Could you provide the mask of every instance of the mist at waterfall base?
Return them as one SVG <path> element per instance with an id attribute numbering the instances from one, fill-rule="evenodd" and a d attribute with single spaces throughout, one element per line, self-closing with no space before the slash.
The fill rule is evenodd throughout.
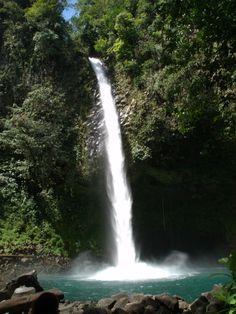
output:
<path id="1" fill-rule="evenodd" d="M 108 264 L 100 262 L 93 258 L 91 254 L 87 253 L 82 254 L 74 261 L 71 273 L 71 277 L 80 280 L 87 280 L 91 281 L 95 280 L 100 281 L 143 281 L 160 279 L 177 278 L 189 276 L 197 274 L 196 270 L 194 271 L 188 263 L 188 259 L 187 254 L 175 251 L 170 254 L 165 258 L 161 261 L 157 262 L 137 262 L 133 264 L 128 264 L 125 266 L 121 265 L 115 266 L 111 266 Z"/>
<path id="2" fill-rule="evenodd" d="M 186 261 L 186 257 L 182 256 L 182 253 L 172 252 L 168 257 L 157 263 L 152 263 L 153 267 L 159 267 L 168 271 L 173 270 L 173 274 L 168 277 L 156 279 L 134 280 L 112 280 L 110 277 L 109 280 L 98 280 L 92 279 L 96 273 L 100 273 L 109 266 L 104 264 L 92 257 L 90 253 L 82 253 L 78 258 L 74 260 L 74 264 L 71 272 L 60 275 L 45 275 L 39 274 L 39 281 L 45 289 L 59 288 L 63 292 L 66 300 L 97 301 L 103 298 L 109 297 L 118 293 L 125 293 L 130 294 L 139 293 L 155 295 L 165 293 L 172 295 L 179 295 L 187 301 L 191 302 L 200 296 L 202 292 L 210 291 L 215 284 L 223 284 L 230 281 L 229 276 L 225 276 L 227 269 L 220 267 L 210 261 L 203 263 L 192 264 Z M 179 259 L 180 265 L 176 270 L 173 269 L 176 259 Z"/>
<path id="3" fill-rule="evenodd" d="M 200 296 L 202 292 L 211 291 L 214 284 L 223 284 L 230 281 L 230 277 L 225 275 L 228 271 L 225 268 L 217 266 L 215 258 L 210 259 L 206 258 L 203 262 L 204 257 L 199 257 L 201 261 L 190 261 L 185 254 L 178 252 L 173 252 L 168 256 L 162 260 L 151 264 L 155 267 L 169 271 L 173 270 L 173 274 L 168 277 L 149 279 L 121 280 L 123 279 L 116 280 L 111 278 L 102 280 L 91 279 L 97 274 L 101 274 L 106 269 L 110 269 L 108 265 L 95 258 L 90 252 L 83 252 L 73 262 L 72 268 L 69 272 L 60 275 L 50 274 L 39 274 L 39 281 L 45 289 L 59 288 L 65 294 L 65 299 L 73 301 L 97 301 L 103 298 L 109 297 L 118 293 L 125 293 L 130 294 L 139 293 L 155 295 L 165 293 L 172 295 L 179 295 L 187 301 L 191 302 Z"/>

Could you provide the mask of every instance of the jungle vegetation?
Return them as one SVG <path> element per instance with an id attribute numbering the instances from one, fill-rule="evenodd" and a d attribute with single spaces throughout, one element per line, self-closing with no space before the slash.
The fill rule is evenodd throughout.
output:
<path id="1" fill-rule="evenodd" d="M 162 247 L 188 250 L 193 243 L 208 250 L 218 245 L 231 248 L 236 246 L 235 195 L 236 108 L 235 81 L 236 77 L 235 64 L 236 3 L 232 0 L 78 0 L 76 6 L 79 13 L 68 23 L 63 18 L 62 13 L 67 4 L 62 0 L 0 0 L 0 253 L 13 253 L 21 252 L 73 256 L 88 249 L 102 255 L 104 220 L 101 215 L 104 204 L 99 161 L 90 166 L 86 141 L 89 132 L 86 123 L 90 111 L 94 102 L 95 79 L 88 62 L 88 56 L 98 56 L 105 61 L 120 103 L 120 110 L 129 109 L 128 120 L 121 122 L 134 201 L 134 227 L 137 239 L 142 242 L 148 256 L 153 249 L 150 239 L 159 234 L 160 243 L 155 243 L 157 249 Z M 159 220 L 165 209 L 165 225 Z"/>

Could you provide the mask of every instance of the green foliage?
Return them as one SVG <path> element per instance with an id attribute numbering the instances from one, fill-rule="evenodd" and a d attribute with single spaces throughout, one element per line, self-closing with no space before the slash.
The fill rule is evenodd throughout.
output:
<path id="1" fill-rule="evenodd" d="M 78 0 L 77 7 L 80 12 L 71 25 L 67 24 L 62 17 L 62 12 L 66 4 L 65 0 L 0 0 L 0 189 L 0 250 L 10 252 L 25 249 L 32 244 L 37 253 L 74 254 L 81 250 L 90 248 L 99 252 L 102 235 L 97 204 L 98 191 L 93 191 L 93 197 L 88 192 L 95 183 L 89 180 L 88 152 L 86 148 L 87 132 L 85 121 L 93 96 L 94 81 L 88 61 L 88 54 L 98 54 L 106 61 L 121 102 L 120 110 L 128 113 L 123 122 L 126 153 L 130 153 L 129 165 L 147 163 L 153 168 L 161 166 L 165 169 L 179 167 L 192 168 L 217 162 L 224 163 L 225 171 L 218 181 L 228 182 L 235 167 L 232 156 L 235 149 L 236 122 L 235 107 L 235 72 L 233 66 L 235 62 L 235 0 L 188 1 L 168 0 L 149 1 L 145 0 Z M 152 178 L 160 177 L 160 181 L 167 185 L 173 180 L 172 176 L 159 171 Z M 226 227 L 231 243 L 235 233 L 234 223 L 227 221 Z"/>
<path id="2" fill-rule="evenodd" d="M 21 254 L 19 253 L 28 254 L 36 253 L 38 254 L 61 255 L 65 255 L 64 243 L 62 239 L 49 224 L 48 222 L 44 222 L 38 226 L 34 222 L 14 220 L 13 215 L 6 220 L 0 222 L 2 226 L 1 230 L 0 251 L 9 254 Z"/>
<path id="3" fill-rule="evenodd" d="M 108 42 L 107 40 L 103 38 L 99 38 L 95 44 L 95 50 L 98 52 L 102 52 L 108 48 Z"/>
<path id="4" fill-rule="evenodd" d="M 81 143 L 85 141 L 86 134 L 81 134 L 82 127 L 78 128 L 78 120 L 82 126 L 91 102 L 91 94 L 89 83 L 90 72 L 87 57 L 79 49 L 71 37 L 71 29 L 61 16 L 66 1 L 55 0 L 19 1 L 8 0 L 0 1 L 0 51 L 1 55 L 0 62 L 0 252 L 5 253 L 17 253 L 69 255 L 74 255 L 82 249 L 95 249 L 99 250 L 98 237 L 95 231 L 88 234 L 89 226 L 84 216 L 86 210 L 93 212 L 84 200 L 74 199 L 80 189 L 80 181 L 85 182 L 85 149 L 81 147 Z"/>
<path id="5" fill-rule="evenodd" d="M 121 90 L 125 95 L 127 88 L 146 95 L 146 100 L 137 105 L 137 110 L 132 110 L 132 118 L 127 129 L 128 136 L 131 140 L 130 129 L 141 128 L 144 134 L 129 143 L 134 162 L 140 159 L 151 159 L 155 156 L 166 156 L 163 162 L 168 163 L 172 155 L 178 155 L 178 159 L 210 157 L 215 154 L 216 147 L 224 147 L 223 143 L 231 142 L 235 146 L 235 75 L 233 65 L 235 61 L 233 51 L 235 44 L 234 34 L 235 30 L 235 16 L 230 12 L 236 8 L 233 0 L 210 1 L 154 1 L 98 1 L 83 0 L 77 2 L 81 13 L 75 22 L 79 36 L 84 43 L 89 46 L 92 53 L 96 51 L 109 62 L 109 68 L 113 67 L 114 76 L 118 83 L 123 80 L 123 76 L 128 76 L 132 80 Z M 137 125 L 136 121 L 139 120 L 140 111 L 152 111 L 154 106 L 159 108 L 152 113 L 154 122 L 147 125 L 145 119 Z M 133 100 L 128 97 L 127 103 Z M 141 155 L 142 148 L 146 147 Z"/>
<path id="6" fill-rule="evenodd" d="M 12 153 L 19 161 L 24 160 L 28 166 L 27 169 L 31 178 L 41 187 L 51 184 L 50 179 L 54 178 L 64 177 L 63 169 L 68 169 L 67 163 L 73 163 L 72 158 L 69 162 L 67 155 L 69 152 L 64 151 L 64 146 L 68 141 L 72 140 L 71 135 L 67 127 L 69 122 L 69 117 L 67 112 L 64 108 L 64 101 L 63 96 L 52 90 L 52 87 L 46 87 L 40 86 L 29 93 L 21 107 L 13 107 L 11 119 L 5 121 L 5 129 L 1 135 L 1 145 L 3 149 Z"/>
<path id="7" fill-rule="evenodd" d="M 232 276 L 232 282 L 224 286 L 218 290 L 216 291 L 215 296 L 217 299 L 225 303 L 225 307 L 226 307 L 224 312 L 232 314 L 236 313 L 236 251 L 234 251 L 228 256 L 230 257 L 223 258 L 219 261 L 220 263 L 225 265 L 229 270 Z"/>
<path id="8" fill-rule="evenodd" d="M 224 258 L 220 259 L 220 263 L 226 265 L 224 266 L 228 266 L 227 267 L 231 273 L 233 279 L 236 283 L 236 251 L 233 251 L 229 256 L 229 257 Z"/>
<path id="9" fill-rule="evenodd" d="M 117 38 L 114 43 L 112 50 L 115 54 L 118 61 L 124 61 L 132 59 L 133 55 L 133 50 L 136 40 L 136 31 L 133 17 L 131 13 L 127 12 L 121 12 L 116 18 L 116 22 L 114 28 Z"/>
<path id="10" fill-rule="evenodd" d="M 66 3 L 65 1 L 61 0 L 37 0 L 33 2 L 32 6 L 27 9 L 26 12 L 26 16 L 29 21 L 35 23 L 41 22 L 50 24 L 61 20 L 61 14 Z"/>
<path id="11" fill-rule="evenodd" d="M 224 313 L 235 314 L 236 312 L 236 286 L 233 286 L 229 287 L 225 287 L 220 289 L 215 295 L 216 298 L 220 301 L 224 302 L 225 304 L 225 309 L 220 312 Z"/>

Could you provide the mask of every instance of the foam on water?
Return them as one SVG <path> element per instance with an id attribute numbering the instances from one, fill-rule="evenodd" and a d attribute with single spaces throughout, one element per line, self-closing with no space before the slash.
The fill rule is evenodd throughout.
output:
<path id="1" fill-rule="evenodd" d="M 127 265 L 127 267 L 113 266 L 115 267 L 109 267 L 90 276 L 87 278 L 91 280 L 112 281 L 134 281 L 159 279 L 170 278 L 176 278 L 181 277 L 189 273 L 177 268 L 179 267 L 169 267 L 153 265 L 141 262 L 131 265 Z"/>

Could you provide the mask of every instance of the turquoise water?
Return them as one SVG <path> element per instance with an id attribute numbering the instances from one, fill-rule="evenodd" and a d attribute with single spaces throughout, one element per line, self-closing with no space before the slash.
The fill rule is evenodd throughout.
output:
<path id="1" fill-rule="evenodd" d="M 128 282 L 114 281 L 116 282 L 108 281 L 93 281 L 77 280 L 69 276 L 55 276 L 43 275 L 39 276 L 39 279 L 45 289 L 57 288 L 64 292 L 66 300 L 79 300 L 83 301 L 88 300 L 92 300 L 96 301 L 102 298 L 107 297 L 120 292 L 134 293 L 155 294 L 166 293 L 180 295 L 188 301 L 192 301 L 196 298 L 203 292 L 211 290 L 214 284 L 221 284 L 226 283 L 229 279 L 229 277 L 225 276 L 226 270 L 222 268 L 207 268 L 203 269 L 199 269 L 197 274 L 179 278 L 155 280 L 151 281 L 134 281 Z"/>

